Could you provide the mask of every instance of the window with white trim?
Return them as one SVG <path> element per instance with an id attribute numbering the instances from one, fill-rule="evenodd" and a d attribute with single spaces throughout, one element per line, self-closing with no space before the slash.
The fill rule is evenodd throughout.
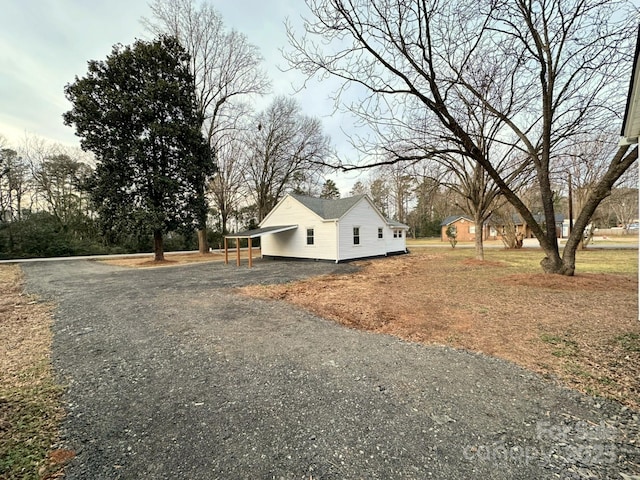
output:
<path id="1" fill-rule="evenodd" d="M 353 244 L 356 245 L 360 245 L 360 227 L 353 227 Z"/>
<path id="2" fill-rule="evenodd" d="M 383 228 L 378 228 L 378 239 L 383 239 L 383 237 L 384 239 Z"/>
<path id="3" fill-rule="evenodd" d="M 314 228 L 307 228 L 306 233 L 306 244 L 309 245 L 314 245 Z"/>

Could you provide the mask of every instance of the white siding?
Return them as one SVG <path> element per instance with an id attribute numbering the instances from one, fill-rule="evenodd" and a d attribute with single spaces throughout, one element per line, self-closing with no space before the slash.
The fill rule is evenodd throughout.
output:
<path id="1" fill-rule="evenodd" d="M 384 255 L 387 253 L 386 246 L 386 238 L 378 239 L 378 228 L 383 228 L 385 237 L 389 235 L 386 229 L 386 223 L 365 198 L 354 206 L 349 212 L 340 219 L 339 226 L 339 260 L 346 260 L 350 259 Z M 359 227 L 360 231 L 360 245 L 354 245 L 353 240 L 353 227 Z"/>
<path id="2" fill-rule="evenodd" d="M 291 197 L 286 197 L 269 215 L 261 224 L 261 227 L 265 227 L 281 225 L 298 225 L 297 229 L 275 234 L 268 234 L 261 237 L 261 251 L 262 255 L 313 259 L 336 260 L 336 227 L 335 222 L 325 222 L 318 216 Z M 314 245 L 307 245 L 307 228 L 314 228 Z"/>
<path id="3" fill-rule="evenodd" d="M 388 225 L 385 231 L 386 249 L 386 253 L 392 253 L 406 251 L 406 235 L 407 231 L 405 229 L 401 229 L 397 227 L 390 227 Z M 400 231 L 402 236 L 394 237 L 394 232 Z"/>

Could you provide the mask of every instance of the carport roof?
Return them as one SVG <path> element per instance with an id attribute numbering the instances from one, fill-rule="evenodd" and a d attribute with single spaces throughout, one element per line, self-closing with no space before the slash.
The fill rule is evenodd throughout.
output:
<path id="1" fill-rule="evenodd" d="M 266 234 L 273 234 L 285 231 L 296 229 L 299 225 L 286 225 L 282 226 L 273 226 L 249 230 L 232 234 L 225 235 L 226 238 L 232 238 L 236 239 L 241 238 L 254 238 L 262 236 Z"/>

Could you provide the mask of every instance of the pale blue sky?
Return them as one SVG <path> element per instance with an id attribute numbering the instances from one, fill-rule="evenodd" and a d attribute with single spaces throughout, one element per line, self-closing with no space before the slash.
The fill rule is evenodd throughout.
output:
<path id="1" fill-rule="evenodd" d="M 12 146 L 18 146 L 26 134 L 34 134 L 52 141 L 70 145 L 79 144 L 72 128 L 62 125 L 62 114 L 70 108 L 63 92 L 64 85 L 86 74 L 87 61 L 91 59 L 104 60 L 115 43 L 130 44 L 137 38 L 147 38 L 148 34 L 140 22 L 143 16 L 151 16 L 147 0 L 0 0 L 0 18 L 2 25 L 0 32 L 0 135 L 4 136 Z M 292 83 L 299 87 L 303 79 L 295 73 L 281 73 L 277 67 L 286 65 L 278 50 L 286 45 L 284 22 L 287 15 L 294 20 L 305 14 L 306 5 L 300 0 L 212 0 L 228 26 L 244 33 L 252 43 L 260 48 L 276 94 L 294 94 Z M 333 115 L 333 104 L 328 98 L 331 85 L 315 83 L 295 95 L 307 114 L 320 117 L 326 131 L 340 151 L 345 152 L 347 142 L 340 129 L 351 129 L 350 122 L 340 115 Z M 339 183 L 344 196 L 353 181 L 341 178 Z"/>

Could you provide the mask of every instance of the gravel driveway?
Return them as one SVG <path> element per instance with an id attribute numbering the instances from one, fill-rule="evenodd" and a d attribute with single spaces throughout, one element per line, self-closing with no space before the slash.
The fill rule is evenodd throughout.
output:
<path id="1" fill-rule="evenodd" d="M 64 444 L 78 452 L 67 471 L 67 479 L 400 479 L 469 479 L 624 478 L 619 473 L 636 474 L 640 460 L 637 413 L 572 392 L 504 361 L 442 347 L 416 345 L 386 336 L 350 330 L 281 302 L 252 299 L 235 294 L 232 287 L 253 283 L 281 282 L 323 273 L 353 271 L 355 266 L 315 262 L 257 262 L 253 269 L 215 263 L 156 269 L 132 270 L 89 261 L 25 263 L 28 290 L 56 303 L 52 360 L 59 378 L 67 387 Z"/>

